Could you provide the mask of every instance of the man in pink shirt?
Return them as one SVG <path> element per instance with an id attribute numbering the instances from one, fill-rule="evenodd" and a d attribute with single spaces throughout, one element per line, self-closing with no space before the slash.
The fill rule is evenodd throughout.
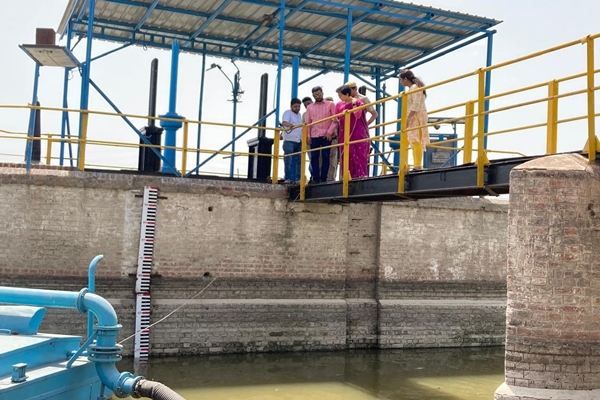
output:
<path id="1" fill-rule="evenodd" d="M 316 149 L 326 146 L 330 146 L 333 137 L 337 130 L 338 123 L 337 118 L 334 118 L 308 127 L 308 136 L 307 141 L 311 149 Z M 318 86 L 312 89 L 312 95 L 316 101 L 308 106 L 305 115 L 305 123 L 308 124 L 335 115 L 335 104 L 329 100 L 324 100 L 322 87 Z M 313 183 L 326 182 L 329 169 L 331 148 L 310 152 L 310 161 L 313 177 Z M 320 155 L 322 162 L 319 166 L 319 159 Z"/>

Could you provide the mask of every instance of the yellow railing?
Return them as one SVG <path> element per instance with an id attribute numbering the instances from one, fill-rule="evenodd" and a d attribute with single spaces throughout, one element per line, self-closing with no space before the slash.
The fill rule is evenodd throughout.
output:
<path id="1" fill-rule="evenodd" d="M 473 89 L 474 97 L 428 111 L 433 116 L 452 111 L 455 117 L 422 125 L 432 127 L 441 123 L 465 122 L 462 135 L 453 139 L 438 141 L 430 145 L 430 149 L 447 149 L 462 153 L 462 163 L 469 164 L 474 162 L 477 168 L 477 181 L 473 183 L 481 188 L 485 187 L 485 166 L 489 164 L 488 154 L 494 153 L 524 156 L 521 151 L 486 148 L 486 138 L 516 132 L 545 128 L 545 154 L 555 154 L 558 150 L 559 126 L 578 121 L 585 121 L 587 128 L 587 143 L 577 143 L 572 150 L 580 150 L 585 146 L 589 161 L 595 161 L 599 148 L 595 130 L 595 119 L 598 115 L 595 105 L 595 92 L 599 89 L 595 84 L 595 75 L 600 71 L 594 68 L 594 44 L 600 33 L 567 43 L 432 84 L 415 90 L 431 93 L 438 89 L 469 79 L 475 79 L 477 84 L 471 87 L 467 81 L 463 86 Z M 371 106 L 386 102 L 401 101 L 402 111 L 400 118 L 374 125 L 370 129 L 389 127 L 398 123 L 401 129 L 353 142 L 346 134 L 343 142 L 329 146 L 332 150 L 343 149 L 344 169 L 341 173 L 344 197 L 349 197 L 349 183 L 352 179 L 349 170 L 349 150 L 351 145 L 362 142 L 395 144 L 399 150 L 373 152 L 370 157 L 389 156 L 399 152 L 400 165 L 389 168 L 387 164 L 370 161 L 370 166 L 381 166 L 382 174 L 398 174 L 398 194 L 406 192 L 405 179 L 409 171 L 408 155 L 410 147 L 406 127 L 408 97 L 415 92 L 404 92 L 349 110 L 324 120 L 302 125 L 300 199 L 304 201 L 307 182 L 307 155 L 316 150 L 308 149 L 307 136 L 309 127 L 329 119 L 345 115 L 345 132 L 349 132 L 350 113 Z M 585 70 L 577 74 L 559 77 L 527 86 L 498 93 L 485 94 L 486 73 L 582 44 L 586 46 L 585 57 Z M 60 143 L 77 145 L 76 159 L 78 170 L 90 166 L 117 169 L 134 168 L 89 162 L 89 148 L 103 146 L 136 149 L 140 147 L 137 136 L 131 136 L 136 142 L 105 141 L 92 139 L 87 128 L 88 121 L 99 116 L 123 117 L 135 120 L 170 120 L 165 118 L 89 110 L 68 109 L 48 107 L 0 105 L 0 110 L 26 110 L 39 109 L 48 112 L 83 113 L 81 137 L 63 138 L 55 133 L 43 134 L 41 138 L 28 137 L 24 132 L 0 131 L 0 139 L 20 139 L 24 141 L 39 140 L 46 143 L 45 162 L 49 165 L 57 159 L 53 154 L 53 147 Z M 285 158 L 296 154 L 280 155 L 280 129 L 236 124 L 237 128 L 269 131 L 274 142 L 272 155 L 202 148 L 198 149 L 188 144 L 191 126 L 204 125 L 218 127 L 232 127 L 232 124 L 182 119 L 181 145 L 168 147 L 164 146 L 140 145 L 156 149 L 163 153 L 165 149 L 174 149 L 180 162 L 175 168 L 183 175 L 189 172 L 190 154 L 217 154 L 226 157 L 242 157 L 255 156 L 272 158 L 271 182 L 277 183 L 280 169 L 280 162 Z M 514 110 L 529 109 L 544 103 L 548 106 L 541 121 L 526 125 L 518 125 L 486 132 L 486 117 Z M 562 99 L 572 98 L 585 95 L 585 112 L 580 115 L 559 119 L 559 104 Z M 491 108 L 491 104 L 518 94 L 529 93 L 546 88 L 546 95 L 532 100 L 522 101 Z M 584 86 L 564 93 L 560 91 L 566 81 L 572 86 L 582 78 L 586 78 Z M 486 110 L 486 102 L 490 102 L 490 108 Z"/>

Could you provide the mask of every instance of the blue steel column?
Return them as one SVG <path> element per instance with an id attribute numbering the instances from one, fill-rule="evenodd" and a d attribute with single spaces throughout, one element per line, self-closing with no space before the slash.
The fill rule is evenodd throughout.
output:
<path id="1" fill-rule="evenodd" d="M 174 147 L 176 146 L 176 133 L 178 129 L 182 127 L 182 122 L 178 121 L 167 121 L 161 120 L 160 123 L 161 127 L 165 130 L 165 141 L 164 145 L 172 148 L 164 148 L 164 157 L 167 162 L 163 163 L 161 170 L 162 173 L 172 173 L 178 176 L 178 172 L 175 166 L 176 164 L 176 151 Z M 177 88 L 178 74 L 179 44 L 177 40 L 172 40 L 172 46 L 171 69 L 170 86 L 169 111 L 165 114 L 160 116 L 161 118 L 180 119 L 184 118 L 176 113 Z"/>
<path id="2" fill-rule="evenodd" d="M 240 74 L 239 70 L 234 74 L 234 79 L 232 91 L 233 99 L 232 135 L 231 144 L 231 149 L 232 153 L 230 159 L 230 177 L 234 177 L 235 165 L 235 151 L 236 133 L 237 113 L 237 107 L 239 92 L 239 88 Z"/>
<path id="3" fill-rule="evenodd" d="M 200 88 L 199 101 L 198 120 L 202 122 L 203 112 L 203 103 L 204 87 L 204 83 L 206 67 L 206 45 L 204 42 L 203 47 L 202 62 L 201 81 Z M 201 138 L 202 124 L 198 124 L 197 133 L 197 149 L 199 150 L 201 145 Z M 196 165 L 200 165 L 200 152 L 198 151 L 196 154 Z M 199 175 L 199 170 L 197 170 L 195 175 Z"/>
<path id="4" fill-rule="evenodd" d="M 36 62 L 34 79 L 32 100 L 31 104 L 32 106 L 36 105 L 37 99 L 38 86 L 39 78 L 40 64 Z M 27 135 L 28 139 L 32 138 L 34 134 L 35 120 L 36 116 L 36 112 L 35 108 L 30 110 L 30 115 L 28 131 Z M 26 169 L 29 170 L 31 166 L 31 160 L 33 145 L 32 140 L 27 140 L 25 156 L 26 165 Z"/>
<path id="5" fill-rule="evenodd" d="M 60 146 L 59 165 L 62 166 L 64 165 L 64 148 L 65 144 L 64 140 L 66 136 L 66 129 L 68 117 L 68 112 L 63 111 L 62 115 L 61 126 L 61 141 Z M 68 90 L 69 74 L 70 68 L 65 68 L 64 74 L 63 91 L 63 99 L 62 108 L 68 108 Z M 72 34 L 70 21 L 67 28 L 67 38 L 66 45 L 67 49 L 71 50 L 71 38 Z M 71 157 L 71 167 L 73 162 Z"/>
<path id="6" fill-rule="evenodd" d="M 400 151 L 399 153 L 400 145 L 400 134 L 398 133 L 393 135 L 389 138 L 392 142 L 390 144 L 390 148 L 394 151 L 393 162 L 395 171 L 399 171 L 400 161 Z M 400 120 L 402 113 L 402 102 L 397 100 L 397 119 Z M 400 93 L 404 91 L 404 87 L 399 83 L 398 86 L 398 92 Z M 401 123 L 399 120 L 396 125 L 396 130 L 399 132 L 401 129 Z"/>
<path id="7" fill-rule="evenodd" d="M 486 67 L 492 66 L 493 35 L 496 31 L 490 31 L 487 35 L 488 42 L 487 43 Z M 487 97 L 491 94 L 491 72 L 489 69 L 485 74 L 485 80 L 484 95 Z M 484 117 L 484 133 L 488 133 L 489 116 L 487 113 Z M 489 100 L 485 100 L 484 105 L 484 110 L 489 112 Z M 484 148 L 487 149 L 488 136 L 484 137 Z"/>
<path id="8" fill-rule="evenodd" d="M 292 60 L 292 78 L 291 97 L 293 98 L 297 98 L 298 96 L 299 77 L 300 59 L 298 56 L 294 56 Z"/>
<path id="9" fill-rule="evenodd" d="M 352 21 L 353 17 L 352 13 L 352 9 L 348 8 L 347 23 L 345 52 L 344 71 L 344 82 L 348 82 L 350 73 L 351 46 L 352 28 Z"/>
<path id="10" fill-rule="evenodd" d="M 375 78 L 376 94 L 375 100 L 377 101 L 381 99 L 380 89 L 381 83 L 381 68 L 376 66 L 376 74 Z M 373 176 L 378 176 L 378 170 L 379 156 L 375 155 L 374 159 Z M 378 115 L 375 122 L 377 125 L 380 124 L 381 118 L 381 105 L 377 103 L 376 107 L 376 111 Z M 376 127 L 375 134 L 376 138 L 380 136 L 380 127 Z M 375 142 L 380 152 L 384 152 L 381 149 L 383 143 Z"/>
<path id="11" fill-rule="evenodd" d="M 93 29 L 95 6 L 95 0 L 89 0 L 88 25 L 87 27 L 85 64 L 81 65 L 82 73 L 82 81 L 80 103 L 80 110 L 88 110 L 89 100 L 89 86 L 91 63 L 91 57 L 93 37 Z M 84 118 L 84 114 L 80 113 L 79 139 L 82 138 Z M 79 160 L 82 156 L 81 151 L 81 143 L 78 144 L 77 163 L 79 166 Z"/>
<path id="12" fill-rule="evenodd" d="M 275 112 L 276 126 L 279 126 L 280 122 L 280 107 L 281 85 L 283 62 L 284 33 L 285 25 L 285 0 L 281 0 L 280 3 L 279 37 L 278 52 L 277 86 L 276 95 L 276 108 Z"/>

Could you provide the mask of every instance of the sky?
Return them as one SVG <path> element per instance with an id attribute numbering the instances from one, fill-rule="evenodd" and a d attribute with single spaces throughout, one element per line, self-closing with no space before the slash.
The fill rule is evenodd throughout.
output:
<path id="1" fill-rule="evenodd" d="M 556 0 L 435 0 L 422 2 L 418 4 L 502 20 L 494 37 L 493 63 L 503 62 L 599 32 L 600 2 L 585 0 L 560 1 Z M 69 0 L 31 0 L 16 2 L 0 0 L 0 51 L 3 61 L 0 67 L 0 104 L 26 105 L 32 101 L 34 63 L 17 45 L 35 42 L 35 28 L 57 28 Z M 94 62 L 91 71 L 92 78 L 124 113 L 146 115 L 148 107 L 148 87 L 151 59 L 159 58 L 158 113 L 165 113 L 168 109 L 170 58 L 169 51 L 131 47 Z M 554 54 L 494 71 L 492 77 L 492 93 L 498 93 L 585 71 L 585 46 L 578 45 Z M 427 85 L 473 71 L 485 65 L 486 41 L 479 42 L 418 67 L 414 71 Z M 276 67 L 246 62 L 237 62 L 241 71 L 242 101 L 238 106 L 238 124 L 252 125 L 258 118 L 259 80 L 263 73 L 269 73 L 269 109 L 274 107 Z M 182 53 L 179 63 L 180 69 L 177 104 L 178 114 L 194 120 L 198 117 L 201 57 Z M 232 114 L 231 89 L 229 82 L 215 69 L 206 73 L 203 120 L 230 123 Z M 542 154 L 545 150 L 545 128 L 489 137 L 488 147 L 493 150 L 515 151 L 527 154 Z M 476 80 L 471 78 L 429 90 L 427 104 L 430 111 L 442 106 L 476 98 Z M 546 103 L 494 114 L 490 118 L 490 131 L 544 122 L 546 118 Z M 137 143 L 137 136 L 121 119 L 113 117 L 90 116 L 90 139 Z M 92 165 L 128 168 L 137 166 L 137 151 L 133 149 L 90 146 L 86 161 Z M 41 70 L 38 97 L 43 106 L 58 107 L 62 106 L 63 69 L 44 66 Z M 583 121 L 559 126 L 559 152 L 582 149 L 588 130 Z M 0 109 L 1 130 L 26 132 L 29 113 L 25 110 Z M 343 75 L 329 73 L 299 87 L 299 97 L 310 96 L 310 87 L 322 85 L 326 94 L 335 97 L 335 88 L 343 83 Z M 231 139 L 231 128 L 205 127 L 202 132 L 202 148 L 218 149 Z M 23 161 L 24 140 L 0 139 L 0 161 Z M 575 117 L 585 113 L 585 98 L 580 96 L 559 100 L 559 118 Z M 492 109 L 547 96 L 546 88 L 492 101 Z M 42 129 L 44 133 L 60 134 L 60 112 L 45 112 L 42 117 Z M 78 108 L 81 80 L 76 70 L 69 82 L 69 107 Z M 291 96 L 291 70 L 285 69 L 282 77 L 281 112 L 285 110 Z M 219 155 L 201 171 L 224 173 L 229 170 L 229 161 Z M 89 109 L 111 111 L 111 107 L 91 88 Z M 236 68 L 226 59 L 207 57 L 207 65 L 218 63 L 231 78 Z M 94 40 L 93 55 L 98 55 L 115 48 L 115 44 Z M 582 89 L 585 81 L 581 79 L 561 85 L 561 92 Z M 236 160 L 235 171 L 243 176 L 246 172 L 246 159 Z M 247 151 L 246 140 L 256 136 L 250 133 L 237 143 L 237 151 Z M 431 116 L 453 117 L 464 114 L 462 108 Z M 85 39 L 73 51 L 80 60 L 84 59 Z M 388 92 L 397 93 L 397 80 L 388 80 Z M 191 127 L 189 145 L 195 145 L 197 130 Z M 70 123 L 75 134 L 78 118 L 72 114 Z M 195 167 L 196 155 L 190 155 L 187 168 Z M 300 80 L 312 75 L 315 71 L 301 71 Z M 596 45 L 596 66 L 600 65 L 600 49 Z M 143 127 L 146 120 L 133 120 L 134 126 Z M 491 153 L 489 158 L 504 158 L 505 154 Z M 58 157 L 58 145 L 53 146 L 53 157 Z M 449 132 L 450 126 L 443 126 L 439 132 Z M 267 124 L 272 127 L 276 122 L 272 117 Z M 386 119 L 390 120 L 395 117 L 389 112 Z"/>

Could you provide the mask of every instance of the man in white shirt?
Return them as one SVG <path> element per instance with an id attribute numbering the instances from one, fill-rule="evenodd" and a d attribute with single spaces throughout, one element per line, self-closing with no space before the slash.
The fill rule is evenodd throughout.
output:
<path id="1" fill-rule="evenodd" d="M 285 174 L 284 178 L 286 183 L 297 183 L 300 179 L 300 172 L 302 128 L 302 115 L 300 114 L 301 102 L 299 98 L 292 98 L 290 109 L 285 111 L 282 117 L 281 125 L 286 128 L 282 133 L 284 157 Z M 291 156 L 286 156 L 293 153 L 298 153 Z"/>

